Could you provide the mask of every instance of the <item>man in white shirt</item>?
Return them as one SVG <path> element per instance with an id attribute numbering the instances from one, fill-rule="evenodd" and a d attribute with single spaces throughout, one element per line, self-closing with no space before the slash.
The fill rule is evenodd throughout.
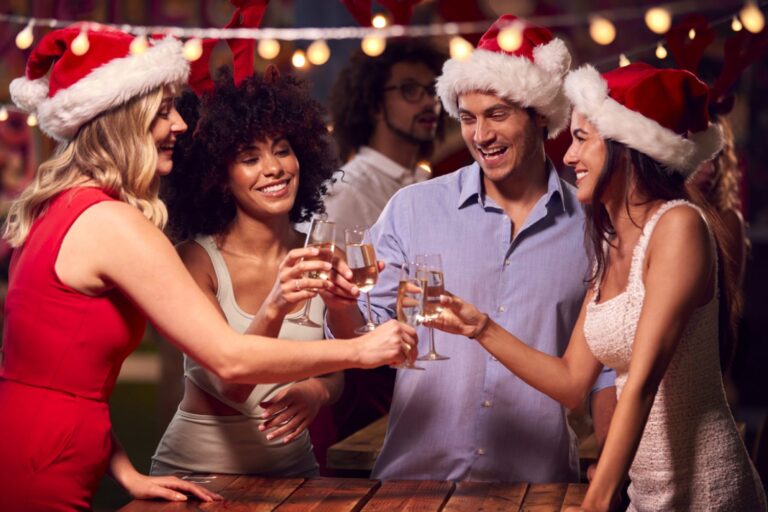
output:
<path id="1" fill-rule="evenodd" d="M 370 57 L 359 51 L 340 74 L 331 94 L 330 102 L 334 128 L 334 136 L 338 143 L 342 160 L 347 162 L 331 188 L 325 202 L 328 218 L 337 223 L 337 239 L 343 248 L 345 228 L 361 225 L 369 226 L 374 223 L 390 198 L 400 188 L 429 178 L 429 173 L 416 165 L 431 155 L 435 138 L 442 136 L 443 120 L 440 102 L 436 98 L 434 83 L 445 57 L 423 42 L 417 41 L 390 42 L 380 57 Z"/>

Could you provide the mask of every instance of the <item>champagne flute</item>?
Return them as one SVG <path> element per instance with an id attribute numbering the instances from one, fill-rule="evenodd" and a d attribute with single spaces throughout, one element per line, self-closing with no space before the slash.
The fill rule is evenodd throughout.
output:
<path id="1" fill-rule="evenodd" d="M 336 225 L 334 222 L 313 218 L 310 225 L 305 242 L 305 247 L 313 247 L 319 249 L 319 254 L 313 257 L 305 258 L 307 260 L 319 260 L 332 262 L 334 251 L 335 241 L 335 231 Z M 301 316 L 294 318 L 287 318 L 290 322 L 309 327 L 323 327 L 311 320 L 309 316 L 312 299 L 308 299 Z M 305 276 L 311 279 L 322 279 L 327 280 L 330 276 L 330 271 L 322 270 L 307 272 Z"/>
<path id="2" fill-rule="evenodd" d="M 367 315 L 367 323 L 354 331 L 358 334 L 363 334 L 373 331 L 376 326 L 372 319 L 370 292 L 376 283 L 378 276 L 378 268 L 374 249 L 371 243 L 368 228 L 363 226 L 357 226 L 345 230 L 346 254 L 348 264 L 353 274 L 352 281 L 362 292 L 366 293 Z"/>
<path id="3" fill-rule="evenodd" d="M 445 293 L 444 282 L 444 277 L 441 258 L 440 254 L 417 254 L 415 258 L 417 278 L 421 281 L 424 287 L 424 299 L 423 316 L 425 320 L 435 320 L 444 309 L 440 302 L 440 296 Z M 439 354 L 435 349 L 434 330 L 431 326 L 429 329 L 429 350 L 427 354 L 418 357 L 417 360 L 428 361 L 448 360 L 450 357 Z"/>
<path id="4" fill-rule="evenodd" d="M 422 282 L 416 277 L 416 265 L 411 262 L 407 262 L 401 267 L 396 306 L 397 320 L 415 327 L 419 325 L 423 319 L 424 289 Z M 426 370 L 422 367 L 418 366 L 407 360 L 396 368 L 400 369 L 421 370 Z"/>

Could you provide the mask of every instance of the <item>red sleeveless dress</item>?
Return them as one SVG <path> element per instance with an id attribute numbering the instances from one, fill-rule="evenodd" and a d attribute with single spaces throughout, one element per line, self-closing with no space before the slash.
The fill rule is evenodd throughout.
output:
<path id="1" fill-rule="evenodd" d="M 0 371 L 0 511 L 53 511 L 90 510 L 93 495 L 106 468 L 111 448 L 111 424 L 107 402 L 123 361 L 142 339 L 146 317 L 127 297 L 115 290 L 91 298 L 65 285 L 57 276 L 54 266 L 63 238 L 79 215 L 89 207 L 102 201 L 115 200 L 100 189 L 82 187 L 64 191 L 50 202 L 47 211 L 36 220 L 23 246 L 13 254 L 6 301 L 3 346 L 4 358 Z"/>

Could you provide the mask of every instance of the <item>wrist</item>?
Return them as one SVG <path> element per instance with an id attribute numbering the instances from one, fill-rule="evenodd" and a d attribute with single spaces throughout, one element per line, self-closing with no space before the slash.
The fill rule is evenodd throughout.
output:
<path id="1" fill-rule="evenodd" d="M 275 322 L 282 321 L 288 312 L 283 310 L 280 306 L 278 301 L 270 301 L 264 311 L 264 317 L 266 321 L 270 323 Z M 286 307 L 291 305 L 286 303 Z"/>
<path id="2" fill-rule="evenodd" d="M 330 392 L 328 388 L 327 383 L 323 377 L 313 377 L 308 379 L 307 383 L 310 387 L 313 398 L 313 402 L 322 406 L 327 404 L 330 399 Z"/>
<path id="3" fill-rule="evenodd" d="M 612 497 L 611 493 L 607 492 L 600 492 L 600 491 L 593 481 L 590 485 L 581 505 L 586 510 L 598 512 L 609 511 L 611 507 Z"/>
<path id="4" fill-rule="evenodd" d="M 356 339 L 337 339 L 337 341 L 343 349 L 344 354 L 342 360 L 345 361 L 344 368 L 363 368 L 363 359 L 362 361 L 363 354 L 360 348 L 361 343 Z"/>
<path id="5" fill-rule="evenodd" d="M 112 476 L 116 482 L 126 490 L 129 494 L 133 494 L 133 490 L 138 479 L 142 476 L 136 469 L 132 467 L 130 468 L 123 468 L 119 471 L 113 472 Z"/>
<path id="6" fill-rule="evenodd" d="M 478 339 L 486 332 L 488 327 L 490 323 L 490 318 L 488 314 L 483 313 L 482 317 L 479 322 L 475 327 L 474 331 L 468 336 L 471 339 Z"/>

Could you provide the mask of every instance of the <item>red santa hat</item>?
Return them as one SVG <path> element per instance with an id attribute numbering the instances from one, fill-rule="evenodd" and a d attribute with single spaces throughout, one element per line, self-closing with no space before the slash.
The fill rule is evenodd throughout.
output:
<path id="1" fill-rule="evenodd" d="M 571 56 L 563 41 L 554 37 L 548 29 L 536 26 L 512 15 L 502 15 L 479 40 L 477 47 L 467 59 L 449 59 L 444 65 L 442 74 L 437 81 L 437 91 L 447 112 L 454 117 L 458 117 L 458 97 L 464 92 L 490 92 L 525 108 L 531 107 L 547 118 L 549 138 L 554 138 L 567 126 L 570 109 L 569 103 L 563 92 L 563 81 L 571 62 Z M 521 31 L 522 39 L 520 47 L 511 52 L 503 50 L 499 45 L 498 36 L 505 28 Z"/>
<path id="2" fill-rule="evenodd" d="M 162 85 L 185 82 L 189 73 L 189 64 L 183 56 L 181 42 L 173 38 L 151 40 L 145 52 L 132 55 L 129 47 L 135 36 L 106 27 L 89 24 L 87 30 L 89 47 L 85 55 L 76 55 L 71 48 L 72 41 L 84 30 L 84 26 L 72 26 L 48 33 L 31 53 L 27 63 L 25 76 L 11 81 L 10 88 L 12 100 L 20 109 L 37 115 L 40 128 L 59 141 L 72 140 L 81 126 L 103 112 L 123 104 Z"/>
<path id="3" fill-rule="evenodd" d="M 587 65 L 569 74 L 565 82 L 565 91 L 575 110 L 585 116 L 596 128 L 603 137 L 618 141 L 647 155 L 676 172 L 689 176 L 704 162 L 714 157 L 723 145 L 722 133 L 718 125 L 709 122 L 708 107 L 709 88 L 689 71 L 677 69 L 658 69 L 643 63 L 635 63 L 607 72 L 601 76 L 594 67 Z"/>

